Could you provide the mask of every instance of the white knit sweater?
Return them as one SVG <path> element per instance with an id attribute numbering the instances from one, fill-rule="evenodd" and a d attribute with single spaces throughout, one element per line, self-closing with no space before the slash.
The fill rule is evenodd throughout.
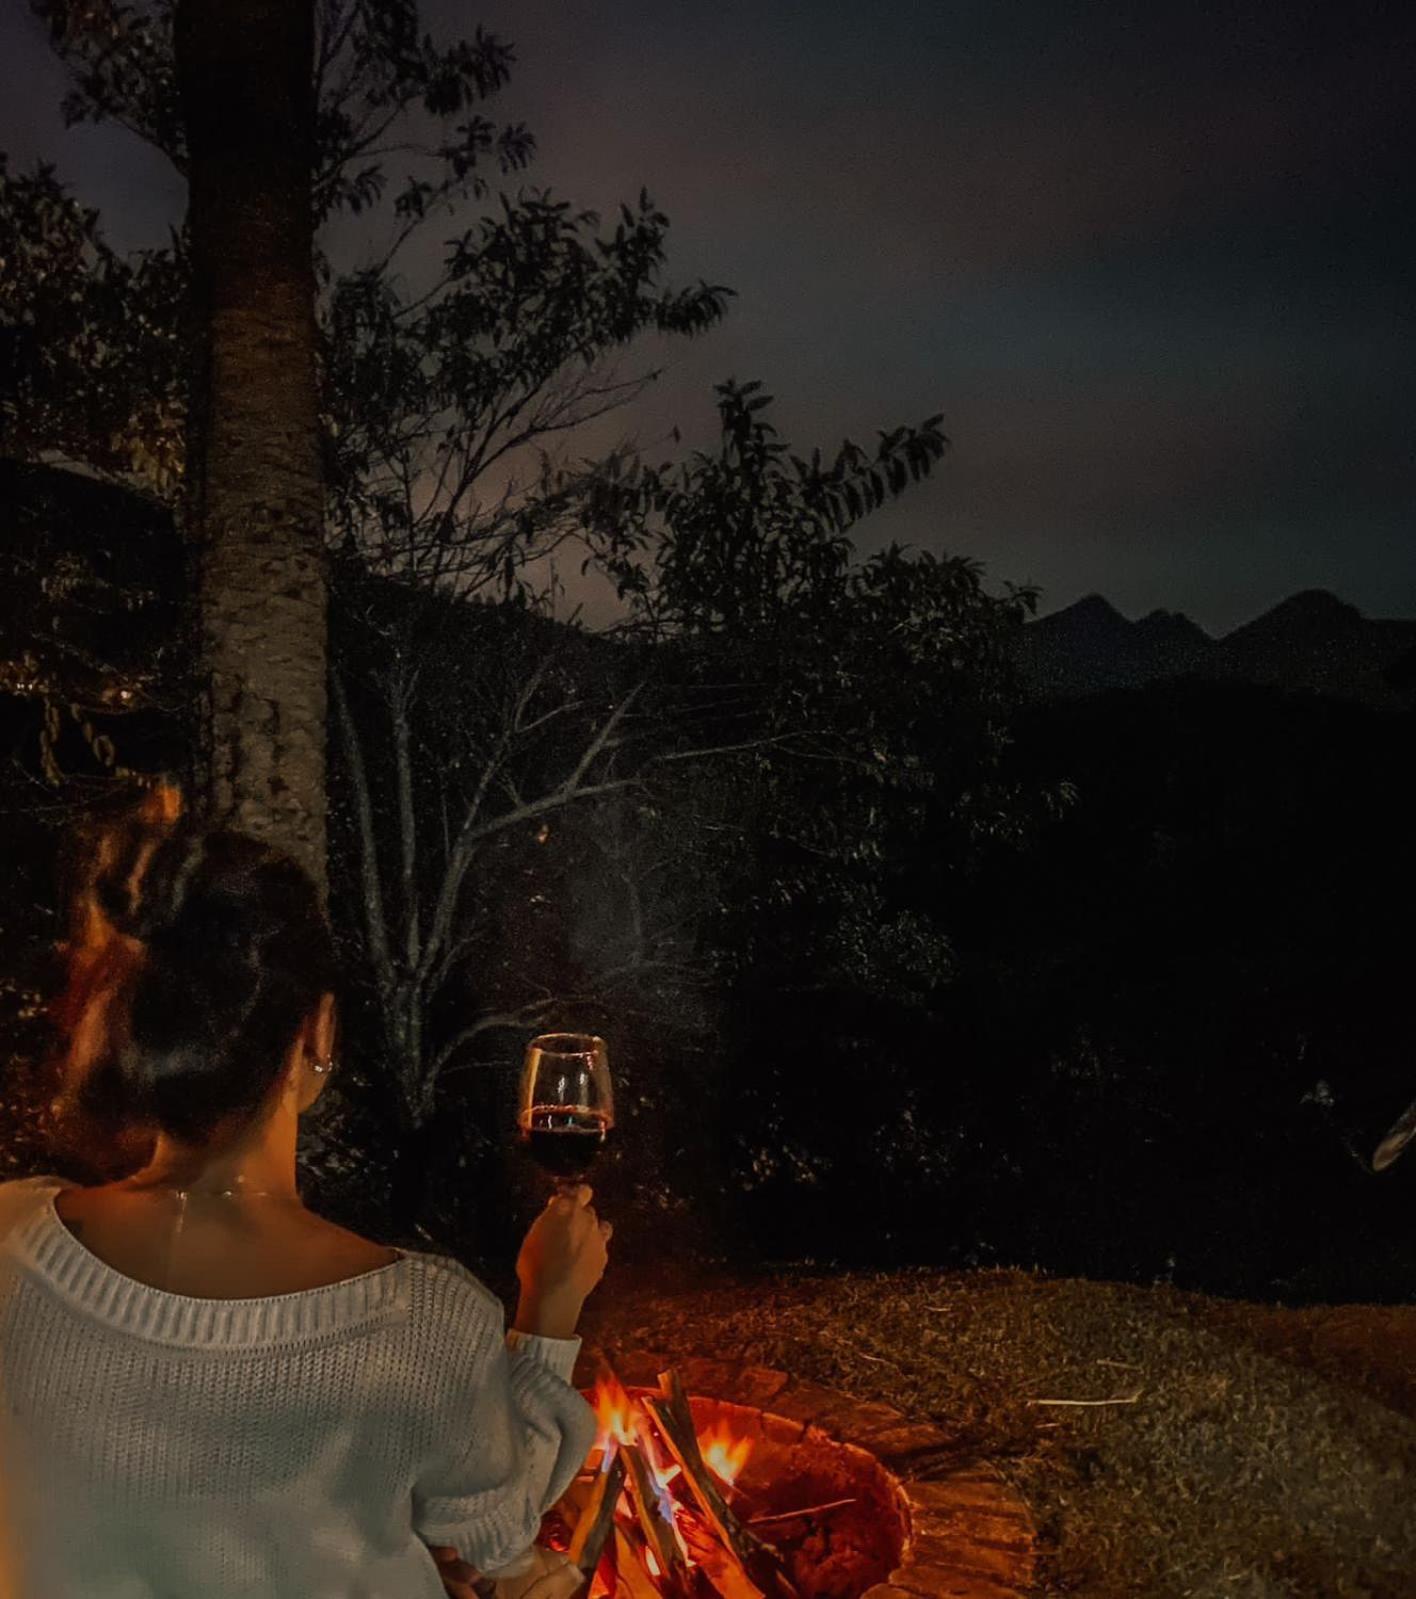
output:
<path id="1" fill-rule="evenodd" d="M 102 1262 L 69 1233 L 53 1209 L 58 1177 L 0 1183 L 0 1436 L 11 1588 L 18 1599 L 441 1599 L 445 1591 L 425 1544 L 448 1544 L 485 1573 L 511 1562 L 534 1541 L 542 1511 L 564 1491 L 594 1441 L 592 1412 L 567 1383 L 579 1341 L 504 1337 L 502 1306 L 450 1258 L 410 1251 L 390 1265 L 331 1286 L 260 1298 L 221 1300 L 175 1295 L 136 1282 Z"/>

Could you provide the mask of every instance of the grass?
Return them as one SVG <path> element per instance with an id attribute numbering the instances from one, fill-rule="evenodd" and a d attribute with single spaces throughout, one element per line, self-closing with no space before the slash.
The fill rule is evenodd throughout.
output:
<path id="1" fill-rule="evenodd" d="M 587 1337 L 607 1350 L 635 1348 L 769 1365 L 937 1421 L 956 1438 L 960 1460 L 988 1458 L 1001 1468 L 1034 1511 L 1043 1551 L 1041 1594 L 1134 1599 L 1221 1595 L 1241 1599 L 1411 1599 L 1416 1593 L 1416 1370 L 1383 1358 L 1377 1339 L 1399 1335 L 1416 1363 L 1416 1310 L 1297 1312 L 1232 1305 L 1178 1293 L 1009 1272 L 961 1274 L 923 1271 L 875 1275 L 786 1273 L 700 1282 L 685 1288 L 614 1285 L 587 1321 Z M 1135 1402 L 1089 1408 L 1038 1405 L 1035 1400 L 1136 1396 Z"/>

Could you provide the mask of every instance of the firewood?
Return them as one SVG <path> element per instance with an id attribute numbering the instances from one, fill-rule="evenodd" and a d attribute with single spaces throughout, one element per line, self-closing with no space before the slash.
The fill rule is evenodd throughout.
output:
<path id="1" fill-rule="evenodd" d="M 614 1529 L 615 1562 L 617 1577 L 614 1599 L 663 1599 L 661 1594 L 647 1568 L 643 1556 L 645 1546 L 642 1539 L 636 1541 L 624 1526 L 616 1525 Z"/>
<path id="2" fill-rule="evenodd" d="M 575 1599 L 616 1599 L 619 1583 L 617 1569 L 617 1550 L 614 1535 L 614 1521 L 608 1527 L 605 1547 L 601 1559 L 587 1585 L 581 1589 Z"/>
<path id="3" fill-rule="evenodd" d="M 778 1512 L 751 1517 L 747 1523 L 749 1527 L 753 1527 L 818 1516 L 828 1511 L 857 1503 L 856 1496 L 839 1498 L 819 1504 Z"/>
<path id="4" fill-rule="evenodd" d="M 703 1599 L 755 1599 L 763 1599 L 762 1591 L 750 1580 L 737 1560 L 705 1523 L 693 1518 L 687 1522 L 685 1530 L 689 1556 L 695 1562 L 693 1572 L 707 1592 Z"/>
<path id="5" fill-rule="evenodd" d="M 749 1530 L 730 1507 L 717 1479 L 703 1461 L 687 1398 L 676 1372 L 660 1374 L 660 1396 L 645 1395 L 642 1401 L 679 1466 L 703 1514 L 751 1583 L 770 1599 L 798 1599 L 777 1550 Z"/>
<path id="6" fill-rule="evenodd" d="M 630 1499 L 646 1545 L 653 1555 L 659 1587 L 664 1595 L 687 1599 L 692 1586 L 683 1553 L 670 1523 L 661 1508 L 650 1468 L 641 1448 L 633 1443 L 620 1446 L 619 1457 L 627 1464 Z"/>
<path id="7" fill-rule="evenodd" d="M 576 1477 L 548 1514 L 548 1519 L 553 1527 L 564 1531 L 568 1539 L 578 1523 L 598 1479 L 598 1474 L 583 1473 Z"/>
<path id="8" fill-rule="evenodd" d="M 592 1579 L 614 1524 L 614 1515 L 626 1478 L 626 1466 L 622 1451 L 618 1451 L 609 1466 L 598 1475 L 576 1521 L 568 1553 L 569 1559 L 581 1569 L 587 1581 Z"/>

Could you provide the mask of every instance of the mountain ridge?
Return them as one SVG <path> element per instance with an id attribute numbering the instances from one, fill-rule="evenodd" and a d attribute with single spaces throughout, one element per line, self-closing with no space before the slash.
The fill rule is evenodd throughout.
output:
<path id="1" fill-rule="evenodd" d="M 1328 590 L 1311 588 L 1290 595 L 1266 611 L 1222 635 L 1211 635 L 1183 613 L 1158 609 L 1132 621 L 1096 592 L 1022 627 L 1016 658 L 1025 687 L 1037 698 L 1068 698 L 1181 678 L 1245 682 L 1375 704 L 1408 704 L 1416 685 L 1416 620 L 1370 618 Z"/>

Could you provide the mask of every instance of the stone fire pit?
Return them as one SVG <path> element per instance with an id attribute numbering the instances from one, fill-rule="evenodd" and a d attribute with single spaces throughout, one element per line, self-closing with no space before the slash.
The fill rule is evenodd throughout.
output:
<path id="1" fill-rule="evenodd" d="M 911 1420 L 889 1407 L 795 1380 L 782 1371 L 703 1360 L 676 1361 L 700 1432 L 721 1422 L 755 1446 L 739 1482 L 762 1521 L 756 1529 L 778 1546 L 803 1599 L 1019 1599 L 1033 1581 L 1035 1529 L 1026 1507 L 991 1466 L 960 1466 L 947 1434 L 931 1423 Z M 612 1367 L 627 1389 L 653 1388 L 670 1361 L 650 1353 L 615 1353 Z M 783 1513 L 844 1500 L 854 1501 L 820 1516 L 792 1519 Z M 593 1385 L 596 1360 L 587 1353 L 581 1386 Z"/>

